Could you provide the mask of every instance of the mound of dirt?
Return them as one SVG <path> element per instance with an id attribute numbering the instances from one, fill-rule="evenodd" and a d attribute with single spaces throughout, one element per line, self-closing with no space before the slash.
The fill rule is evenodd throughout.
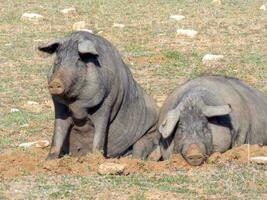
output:
<path id="1" fill-rule="evenodd" d="M 260 156 L 267 156 L 267 146 L 253 145 L 244 144 L 244 145 L 239 146 L 229 150 L 221 154 L 222 153 L 215 153 L 210 156 L 208 160 L 208 163 L 224 162 L 229 161 L 236 161 L 240 163 L 249 163 L 251 158 L 251 157 Z"/>
<path id="2" fill-rule="evenodd" d="M 105 163 L 116 163 L 126 165 L 126 174 L 133 173 L 156 172 L 163 172 L 174 171 L 180 168 L 190 169 L 194 167 L 188 165 L 180 154 L 172 155 L 171 159 L 167 161 L 155 162 L 157 161 L 143 161 L 129 157 L 125 157 L 118 159 L 106 159 L 100 154 L 89 154 L 80 158 L 66 156 L 60 159 L 49 161 L 45 161 L 48 152 L 47 149 L 29 149 L 25 150 L 21 149 L 11 152 L 0 154 L 0 177 L 13 177 L 31 174 L 43 173 L 62 174 L 85 175 L 89 175 L 96 174 L 99 165 Z M 250 159 L 250 157 L 267 155 L 267 146 L 261 147 L 258 145 L 241 145 L 222 154 L 216 153 L 209 158 L 207 163 L 201 166 L 204 170 L 208 166 L 212 166 L 211 163 L 231 161 L 235 161 L 243 163 L 247 163 Z"/>
<path id="3" fill-rule="evenodd" d="M 0 154 L 0 177 L 14 177 L 23 175 L 28 174 L 45 173 L 60 174 L 87 175 L 96 174 L 99 165 L 105 163 L 116 163 L 126 165 L 125 174 L 133 173 L 152 172 L 159 172 L 163 171 L 174 170 L 180 167 L 188 166 L 184 159 L 179 155 L 174 155 L 171 160 L 167 161 L 158 162 L 154 161 L 143 161 L 138 159 L 134 159 L 129 157 L 123 157 L 119 159 L 108 159 L 104 158 L 101 154 L 89 154 L 83 157 L 78 158 L 67 156 L 57 160 L 45 161 L 47 154 L 47 150 L 41 149 L 36 149 L 26 150 L 18 149 L 18 150 L 11 152 Z"/>

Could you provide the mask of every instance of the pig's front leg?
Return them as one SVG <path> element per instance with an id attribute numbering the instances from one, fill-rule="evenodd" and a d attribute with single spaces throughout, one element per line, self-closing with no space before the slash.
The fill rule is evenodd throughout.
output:
<path id="1" fill-rule="evenodd" d="M 48 160 L 58 158 L 60 155 L 63 144 L 68 134 L 72 124 L 72 120 L 71 115 L 67 106 L 64 105 L 55 101 L 54 101 L 55 113 L 54 132 L 52 142 L 50 151 L 47 158 Z"/>
<path id="2" fill-rule="evenodd" d="M 94 135 L 92 151 L 94 152 L 99 151 L 104 151 L 104 147 L 106 139 L 108 126 L 110 118 L 110 108 L 108 107 L 102 106 L 98 111 L 93 117 L 95 128 L 95 135 Z"/>

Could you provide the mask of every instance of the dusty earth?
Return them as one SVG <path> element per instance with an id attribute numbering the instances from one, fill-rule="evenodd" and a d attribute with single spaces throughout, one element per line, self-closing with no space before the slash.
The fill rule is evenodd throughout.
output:
<path id="1" fill-rule="evenodd" d="M 173 155 L 171 160 L 158 162 L 154 161 L 142 161 L 128 157 L 124 157 L 119 159 L 106 159 L 100 154 L 87 154 L 86 156 L 78 158 L 76 157 L 65 156 L 61 159 L 50 161 L 44 161 L 48 152 L 48 149 L 38 149 L 40 148 L 25 149 L 21 148 L 11 152 L 6 152 L 0 155 L 0 177 L 13 177 L 22 176 L 26 174 L 48 173 L 53 174 L 91 175 L 96 174 L 99 164 L 110 162 L 122 164 L 126 166 L 125 174 L 152 172 L 173 171 L 181 168 L 190 169 L 194 167 L 188 165 L 180 155 Z M 251 145 L 242 145 L 221 154 L 220 153 L 216 153 L 210 156 L 206 163 L 199 167 L 204 170 L 213 166 L 217 163 L 230 162 L 249 163 L 250 157 L 259 156 L 267 156 L 267 146 Z"/>

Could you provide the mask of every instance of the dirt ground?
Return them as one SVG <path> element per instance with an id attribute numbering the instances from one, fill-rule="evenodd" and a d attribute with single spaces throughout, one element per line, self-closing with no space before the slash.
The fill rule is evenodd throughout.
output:
<path id="1" fill-rule="evenodd" d="M 267 20 L 266 1 L 258 0 L 225 0 L 221 1 L 205 0 L 201 1 L 191 0 L 125 0 L 102 0 L 88 1 L 84 0 L 68 1 L 9 0 L 0 2 L 0 147 L 0 199 L 124 199 L 232 199 L 267 199 L 267 166 L 248 162 L 251 156 L 267 155 L 266 147 L 244 145 L 221 154 L 215 153 L 200 167 L 191 167 L 178 155 L 173 156 L 171 160 L 162 162 L 142 161 L 129 158 L 113 159 L 105 159 L 100 155 L 88 155 L 80 159 L 67 156 L 54 161 L 44 161 L 50 148 L 38 149 L 28 149 L 18 148 L 18 144 L 40 140 L 51 140 L 53 132 L 54 112 L 51 97 L 47 88 L 47 75 L 55 57 L 42 54 L 37 50 L 37 46 L 59 37 L 63 37 L 73 31 L 73 24 L 84 20 L 86 29 L 109 40 L 119 51 L 132 73 L 136 81 L 156 100 L 159 107 L 173 89 L 188 80 L 205 73 L 226 75 L 240 78 L 267 95 Z M 97 174 L 98 165 L 107 162 L 126 164 L 125 176 L 102 176 Z M 205 63 L 201 60 L 206 54 L 223 55 L 224 59 L 218 62 Z M 20 17 L 26 12 L 41 14 L 44 18 L 39 21 L 24 20 Z M 189 37 L 177 34 L 177 29 L 193 29 L 199 33 L 194 37 Z M 64 14 L 60 11 L 67 8 L 76 8 L 75 12 Z M 178 21 L 170 17 L 176 15 L 184 15 L 184 19 Z M 122 24 L 118 28 L 115 24 Z"/>
<path id="2" fill-rule="evenodd" d="M 21 149 L 11 152 L 0 154 L 0 177 L 15 177 L 25 175 L 25 173 L 31 174 L 44 173 L 80 175 L 91 175 L 96 174 L 99 165 L 105 163 L 117 163 L 125 165 L 126 167 L 124 174 L 143 173 L 148 172 L 167 172 L 174 171 L 180 168 L 188 169 L 195 168 L 187 164 L 180 154 L 173 155 L 169 161 L 162 161 L 158 162 L 154 161 L 143 161 L 129 157 L 125 157 L 118 159 L 106 159 L 100 154 L 89 154 L 83 157 L 78 158 L 67 156 L 57 160 L 45 161 L 49 149 L 43 149 L 33 148 L 31 149 Z M 245 144 L 227 151 L 224 153 L 215 153 L 208 158 L 207 162 L 198 168 L 206 169 L 212 167 L 217 163 L 228 162 L 232 161 L 242 163 L 249 163 L 251 157 L 267 155 L 267 146 L 251 145 L 247 145 Z"/>

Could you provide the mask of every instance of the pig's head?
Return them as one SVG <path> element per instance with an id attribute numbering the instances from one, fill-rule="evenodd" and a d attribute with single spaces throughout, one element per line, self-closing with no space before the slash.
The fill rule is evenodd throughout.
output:
<path id="1" fill-rule="evenodd" d="M 98 53 L 93 42 L 87 39 L 81 35 L 77 34 L 69 37 L 54 40 L 44 45 L 39 46 L 38 49 L 43 52 L 51 54 L 55 53 L 56 57 L 53 65 L 48 74 L 48 87 L 51 94 L 54 95 L 73 97 L 77 96 L 80 90 L 86 82 L 87 68 L 93 65 L 94 67 L 98 65 L 97 60 Z"/>
<path id="2" fill-rule="evenodd" d="M 159 131 L 161 134 L 163 139 L 166 139 L 172 135 L 174 142 L 174 148 L 177 152 L 182 154 L 182 155 L 189 164 L 194 166 L 201 165 L 205 160 L 212 152 L 213 147 L 212 140 L 212 135 L 211 131 L 208 126 L 208 118 L 212 117 L 225 115 L 230 113 L 231 109 L 229 105 L 213 106 L 209 106 L 204 103 L 202 99 L 194 100 L 194 102 L 183 102 L 179 103 L 177 107 L 169 111 L 164 117 L 162 122 L 159 126 Z"/>

